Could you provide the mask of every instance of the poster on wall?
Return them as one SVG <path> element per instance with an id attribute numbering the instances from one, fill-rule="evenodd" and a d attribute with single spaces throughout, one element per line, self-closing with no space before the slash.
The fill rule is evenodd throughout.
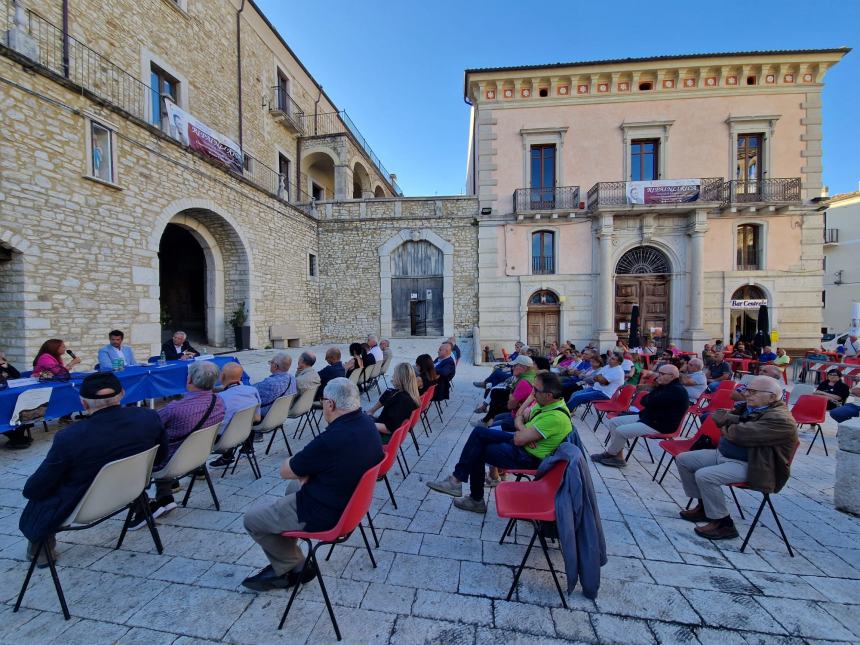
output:
<path id="1" fill-rule="evenodd" d="M 169 124 L 169 135 L 193 149 L 225 165 L 228 169 L 241 174 L 243 170 L 243 158 L 242 153 L 238 145 L 230 139 L 210 128 L 170 101 L 165 101 Z"/>
<path id="2" fill-rule="evenodd" d="M 702 182 L 698 179 L 677 179 L 675 180 L 629 181 L 626 188 L 628 204 L 661 204 L 694 202 L 699 199 Z"/>

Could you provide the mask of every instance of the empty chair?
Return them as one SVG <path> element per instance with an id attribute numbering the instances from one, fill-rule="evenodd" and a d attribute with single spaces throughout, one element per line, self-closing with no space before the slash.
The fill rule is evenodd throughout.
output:
<path id="1" fill-rule="evenodd" d="M 809 454 L 818 436 L 820 435 L 826 456 L 828 452 L 821 426 L 826 420 L 827 402 L 829 401 L 824 397 L 811 394 L 806 394 L 799 397 L 791 411 L 792 416 L 797 424 L 799 429 L 804 425 L 809 425 L 815 427 L 815 433 L 806 454 Z"/>
<path id="2" fill-rule="evenodd" d="M 288 417 L 291 406 L 295 395 L 292 394 L 279 397 L 273 403 L 269 410 L 259 424 L 254 428 L 255 432 L 263 435 L 269 433 L 274 433 L 264 454 L 268 454 L 274 438 L 274 434 L 280 431 L 282 435 L 288 450 L 288 454 L 292 457 L 292 451 L 283 427 Z"/>
<path id="3" fill-rule="evenodd" d="M 220 504 L 218 500 L 208 470 L 204 467 L 212 451 L 216 434 L 220 424 L 214 424 L 193 432 L 187 436 L 174 454 L 163 468 L 157 472 L 153 479 L 154 483 L 177 480 L 187 476 L 191 477 L 181 506 L 186 506 L 194 485 L 198 472 L 204 475 L 217 511 L 220 510 Z"/>
<path id="4" fill-rule="evenodd" d="M 801 396 L 812 394 L 815 390 L 814 386 L 809 384 L 802 383 L 794 385 L 789 395 L 788 403 L 789 407 L 793 406 Z"/>
<path id="5" fill-rule="evenodd" d="M 255 479 L 260 479 L 261 473 L 255 455 L 252 441 L 248 441 L 252 431 L 254 415 L 256 410 L 254 405 L 235 412 L 227 427 L 213 447 L 212 452 L 222 454 L 232 449 L 240 447 L 233 464 L 233 473 L 243 453 L 249 461 Z M 229 463 L 222 473 L 221 478 L 225 475 L 229 467 Z"/>
<path id="6" fill-rule="evenodd" d="M 159 446 L 154 446 L 146 451 L 105 464 L 100 470 L 77 506 L 56 532 L 84 530 L 95 526 L 127 509 L 128 511 L 116 548 L 120 547 L 126 534 L 135 507 L 143 509 L 148 527 L 159 555 L 164 551 L 155 523 L 150 515 L 148 501 L 145 493 Z M 52 554 L 46 539 L 37 545 L 13 611 L 18 612 L 40 554 L 44 550 L 65 620 L 69 620 L 70 616 Z"/>
<path id="7" fill-rule="evenodd" d="M 636 393 L 636 386 L 632 385 L 625 385 L 617 389 L 609 401 L 595 401 L 592 407 L 597 413 L 597 420 L 592 429 L 595 432 L 608 412 L 617 414 L 628 410 Z"/>

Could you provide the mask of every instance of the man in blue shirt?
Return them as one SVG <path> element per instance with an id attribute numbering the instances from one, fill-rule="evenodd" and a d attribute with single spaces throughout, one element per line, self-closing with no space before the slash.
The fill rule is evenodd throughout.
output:
<path id="1" fill-rule="evenodd" d="M 777 354 L 773 352 L 772 348 L 769 346 L 765 346 L 762 351 L 759 357 L 759 363 L 761 364 L 770 363 L 776 360 Z"/>
<path id="2" fill-rule="evenodd" d="M 434 362 L 434 366 L 439 377 L 433 399 L 436 401 L 448 400 L 450 391 L 450 384 L 456 373 L 456 364 L 452 355 L 453 347 L 450 343 L 446 341 L 441 344 L 438 351 L 438 357 Z"/>
<path id="3" fill-rule="evenodd" d="M 320 379 L 320 384 L 318 388 L 316 399 L 320 399 L 326 385 L 335 378 L 345 377 L 345 369 L 341 360 L 341 353 L 339 349 L 335 347 L 330 347 L 326 352 L 325 356 L 326 366 L 318 372 Z"/>
<path id="4" fill-rule="evenodd" d="M 113 369 L 113 361 L 118 360 L 122 360 L 122 367 L 136 364 L 135 356 L 131 347 L 123 345 L 124 337 L 123 331 L 116 329 L 109 332 L 109 344 L 99 350 L 98 354 L 99 370 L 109 370 Z"/>
<path id="5" fill-rule="evenodd" d="M 222 369 L 220 379 L 223 390 L 218 395 L 224 403 L 225 409 L 224 417 L 218 432 L 219 438 L 229 425 L 236 412 L 254 406 L 255 410 L 252 423 L 258 423 L 262 418 L 260 411 L 261 400 L 257 388 L 242 383 L 243 369 L 239 363 L 232 362 L 226 364 Z M 232 463 L 235 449 L 231 449 L 209 464 L 212 468 L 224 467 Z"/>
<path id="6" fill-rule="evenodd" d="M 258 390 L 261 402 L 260 414 L 264 417 L 276 399 L 288 395 L 297 393 L 297 385 L 294 376 L 289 373 L 293 359 L 283 351 L 275 354 L 269 362 L 270 368 L 270 375 L 253 386 Z"/>
<path id="7" fill-rule="evenodd" d="M 270 564 L 242 582 L 244 587 L 257 591 L 281 589 L 310 581 L 316 575 L 312 567 L 302 574 L 304 555 L 296 539 L 283 537 L 281 532 L 301 530 L 312 532 L 329 530 L 337 524 L 364 473 L 383 460 L 383 451 L 379 434 L 372 419 L 361 410 L 361 399 L 357 386 L 344 378 L 335 378 L 324 389 L 323 414 L 328 424 L 326 430 L 313 439 L 305 448 L 281 465 L 280 476 L 290 481 L 284 497 L 257 505 L 247 512 L 244 518 L 245 530 L 262 548 Z"/>

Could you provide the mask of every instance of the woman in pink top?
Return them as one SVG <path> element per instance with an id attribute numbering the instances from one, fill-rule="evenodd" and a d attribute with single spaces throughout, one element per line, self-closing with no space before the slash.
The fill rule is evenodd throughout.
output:
<path id="1" fill-rule="evenodd" d="M 74 358 L 67 363 L 63 364 L 63 357 L 66 351 L 66 347 L 62 339 L 49 339 L 43 343 L 33 363 L 33 374 L 38 377 L 39 374 L 47 372 L 56 377 L 68 377 L 70 370 L 82 361 L 78 357 Z"/>

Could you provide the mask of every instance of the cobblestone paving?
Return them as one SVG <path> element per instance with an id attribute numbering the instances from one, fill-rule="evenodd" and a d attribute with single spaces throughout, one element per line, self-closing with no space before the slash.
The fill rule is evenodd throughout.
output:
<path id="1" fill-rule="evenodd" d="M 686 502 L 673 471 L 661 486 L 650 481 L 653 467 L 643 446 L 624 471 L 592 466 L 609 552 L 597 601 L 586 600 L 577 589 L 563 610 L 540 552 L 533 554 L 511 603 L 504 600 L 529 534 L 521 530 L 516 544 L 497 544 L 505 523 L 497 517 L 492 499 L 486 518 L 451 507 L 451 498 L 428 491 L 424 482 L 451 471 L 468 432 L 479 392 L 470 383 L 487 372 L 462 363 L 443 422 L 434 418 L 432 436 L 419 435 L 420 458 L 411 445 L 406 447 L 412 474 L 404 479 L 395 466 L 390 476 L 399 507 L 394 509 L 381 485 L 376 490 L 372 511 L 380 540 L 375 570 L 357 538 L 337 547 L 323 569 L 346 643 L 559 643 L 563 642 L 642 643 L 790 643 L 860 640 L 860 520 L 835 511 L 832 504 L 834 456 L 825 457 L 818 443 L 810 456 L 804 454 L 812 433 L 805 432 L 789 485 L 773 499 L 797 554 L 790 559 L 770 517 L 757 529 L 745 554 L 739 552 L 740 540 L 713 543 L 694 537 L 691 525 L 676 516 Z M 317 584 L 304 587 L 282 633 L 276 629 L 288 592 L 254 594 L 238 583 L 267 562 L 242 528 L 242 514 L 254 501 L 281 496 L 284 485 L 276 474 L 285 449 L 260 459 L 264 478 L 255 482 L 246 464 L 215 483 L 223 510 L 216 512 L 204 486 L 196 487 L 189 504 L 158 521 L 166 552 L 158 556 L 146 530 L 130 533 L 121 550 L 112 550 L 122 522 L 113 519 L 91 530 L 61 534 L 59 572 L 73 617 L 64 622 L 48 571 L 37 570 L 19 614 L 11 610 L 25 573 L 24 542 L 17 529 L 23 483 L 47 451 L 53 432 L 39 432 L 31 450 L 0 453 L 0 643 L 111 643 L 186 644 L 210 641 L 316 643 L 335 640 Z M 241 358 L 255 381 L 262 376 L 269 351 L 244 353 Z M 604 430 L 592 433 L 593 417 L 575 423 L 588 448 L 601 448 Z M 738 493 L 748 519 L 737 521 L 742 536 L 759 502 L 757 494 Z M 394 344 L 396 355 L 411 357 L 427 348 L 418 343 Z M 831 421 L 824 432 L 835 449 L 835 426 Z M 554 562 L 563 569 L 559 553 L 553 549 Z"/>

